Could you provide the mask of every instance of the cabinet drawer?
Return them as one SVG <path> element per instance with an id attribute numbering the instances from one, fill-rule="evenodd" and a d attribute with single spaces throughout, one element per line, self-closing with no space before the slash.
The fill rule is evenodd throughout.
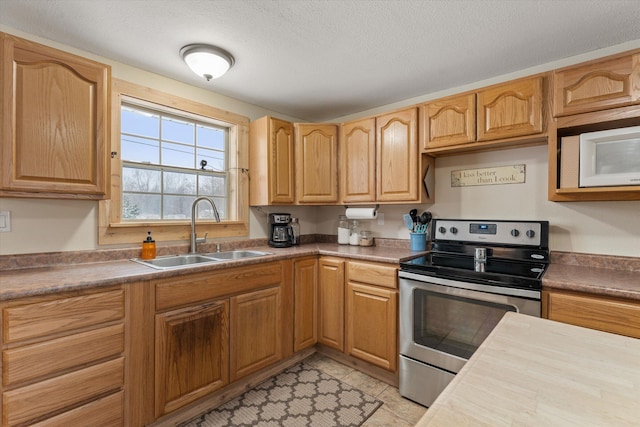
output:
<path id="1" fill-rule="evenodd" d="M 4 309 L 4 320 L 3 324 L 5 343 L 44 336 L 49 334 L 65 332 L 110 321 L 123 319 L 124 313 L 124 293 L 122 289 L 103 293 L 86 295 L 55 300 L 21 306 L 8 307 Z"/>
<path id="2" fill-rule="evenodd" d="M 640 304 L 604 297 L 558 292 L 543 292 L 543 311 L 548 319 L 632 337 L 640 338 Z"/>
<path id="3" fill-rule="evenodd" d="M 120 354 L 124 351 L 124 329 L 122 324 L 90 331 L 22 347 L 7 350 L 3 351 L 3 384 L 7 386 L 49 375 L 68 369 Z"/>
<path id="4" fill-rule="evenodd" d="M 3 392 L 3 426 L 13 426 L 18 425 L 91 399 L 102 394 L 117 390 L 123 386 L 124 374 L 124 358 L 117 359 L 47 380 L 9 391 Z"/>
<path id="5" fill-rule="evenodd" d="M 282 267 L 280 262 L 225 269 L 218 272 L 185 275 L 177 278 L 155 281 L 156 297 L 156 310 L 160 311 L 179 306 L 218 298 L 222 296 L 235 294 L 278 284 L 282 281 Z"/>
<path id="6" fill-rule="evenodd" d="M 124 425 L 124 406 L 123 404 L 124 392 L 121 391 L 100 399 L 59 415 L 31 425 L 31 427 L 85 427 L 89 425 L 92 427 L 111 427 Z"/>
<path id="7" fill-rule="evenodd" d="M 348 281 L 351 281 L 376 285 L 397 289 L 397 267 L 361 262 L 349 261 L 347 273 Z"/>

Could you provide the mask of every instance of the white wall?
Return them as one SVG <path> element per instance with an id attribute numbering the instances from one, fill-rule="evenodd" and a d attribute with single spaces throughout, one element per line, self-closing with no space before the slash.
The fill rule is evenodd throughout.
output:
<path id="1" fill-rule="evenodd" d="M 547 200 L 547 145 L 436 158 L 436 202 L 431 205 L 380 206 L 379 212 L 384 214 L 384 226 L 379 225 L 377 220 L 362 221 L 363 226 L 373 231 L 375 236 L 408 239 L 408 232 L 402 223 L 402 215 L 414 207 L 421 211 L 428 210 L 437 218 L 488 219 L 545 220 L 550 221 L 550 246 L 551 250 L 640 257 L 640 201 L 614 202 L 551 202 Z M 458 187 L 451 187 L 451 171 L 514 165 L 526 164 L 526 183 L 516 184 Z M 318 222 L 318 232 L 335 234 L 337 215 L 344 211 L 338 208 L 324 208 L 319 216 L 324 219 Z"/>

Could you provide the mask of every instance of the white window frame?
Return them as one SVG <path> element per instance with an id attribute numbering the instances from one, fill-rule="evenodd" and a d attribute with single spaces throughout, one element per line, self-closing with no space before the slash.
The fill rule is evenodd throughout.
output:
<path id="1" fill-rule="evenodd" d="M 152 231 L 156 242 L 182 240 L 188 240 L 190 232 L 190 219 L 182 220 L 145 220 L 141 221 L 123 220 L 121 216 L 121 183 L 122 161 L 120 157 L 120 124 L 121 104 L 125 102 L 143 106 L 148 103 L 165 107 L 169 109 L 204 117 L 211 121 L 229 129 L 229 142 L 227 163 L 228 169 L 228 189 L 229 205 L 228 218 L 218 223 L 213 220 L 197 219 L 197 229 L 199 236 L 208 233 L 208 238 L 248 236 L 249 231 L 248 162 L 248 141 L 249 119 L 211 106 L 117 79 L 112 79 L 111 117 L 110 198 L 99 202 L 99 223 L 98 244 L 109 244 L 138 243 L 143 240 L 148 231 Z"/>

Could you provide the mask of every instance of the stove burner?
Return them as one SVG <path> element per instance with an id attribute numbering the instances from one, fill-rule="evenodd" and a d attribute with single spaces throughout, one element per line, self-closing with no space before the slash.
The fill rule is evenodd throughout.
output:
<path id="1" fill-rule="evenodd" d="M 549 261 L 549 252 L 546 246 L 548 239 L 548 221 L 491 221 L 443 220 L 435 219 L 432 228 L 432 240 L 431 251 L 425 255 L 401 263 L 402 270 L 419 274 L 475 283 L 514 288 L 540 290 L 543 276 Z M 536 239 L 529 241 L 518 233 L 510 233 L 516 226 L 525 229 L 534 228 L 539 231 Z M 441 229 L 453 227 L 467 238 L 476 240 L 469 241 L 459 237 L 452 237 Z M 477 231 L 486 229 L 491 230 L 491 234 Z M 479 229 L 479 223 L 485 227 Z"/>

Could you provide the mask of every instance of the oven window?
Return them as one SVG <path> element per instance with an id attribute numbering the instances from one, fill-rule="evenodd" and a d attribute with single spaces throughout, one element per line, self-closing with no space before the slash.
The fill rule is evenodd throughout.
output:
<path id="1" fill-rule="evenodd" d="M 414 343 L 466 359 L 472 355 L 501 319 L 507 311 L 517 311 L 513 306 L 442 294 L 419 289 L 414 289 L 414 308 L 413 337 Z"/>

